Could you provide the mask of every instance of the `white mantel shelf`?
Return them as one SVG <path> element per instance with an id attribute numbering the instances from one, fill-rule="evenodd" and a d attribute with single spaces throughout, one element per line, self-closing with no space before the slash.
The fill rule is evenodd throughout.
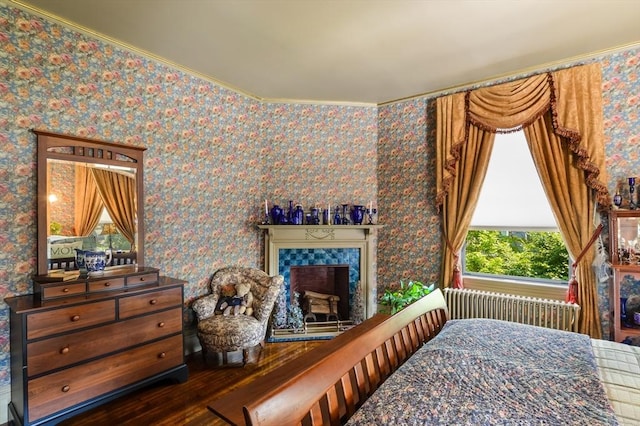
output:
<path id="1" fill-rule="evenodd" d="M 301 234 L 305 234 L 305 239 L 312 240 L 316 239 L 323 240 L 328 238 L 349 239 L 351 238 L 360 239 L 365 236 L 384 226 L 380 224 L 372 224 L 370 225 L 258 225 L 258 228 L 268 230 L 269 238 L 287 239 L 289 236 L 299 240 Z"/>
<path id="2" fill-rule="evenodd" d="M 352 225 L 267 225 L 259 224 L 258 227 L 262 229 L 305 229 L 309 228 L 318 229 L 316 228 L 323 229 L 375 229 L 384 227 L 384 224 L 374 224 Z"/>
<path id="3" fill-rule="evenodd" d="M 376 312 L 377 294 L 375 267 L 376 261 L 376 238 L 377 230 L 385 226 L 381 224 L 363 225 L 257 225 L 260 229 L 265 230 L 265 262 L 266 272 L 273 276 L 279 274 L 279 249 L 327 248 L 356 248 L 360 250 L 360 271 L 361 287 L 365 304 L 365 318 L 371 317 Z"/>

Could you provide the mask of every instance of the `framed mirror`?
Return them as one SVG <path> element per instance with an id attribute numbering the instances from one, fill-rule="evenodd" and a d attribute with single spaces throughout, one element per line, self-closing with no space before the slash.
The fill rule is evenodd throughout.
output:
<path id="1" fill-rule="evenodd" d="M 110 265 L 133 263 L 144 266 L 143 154 L 146 148 L 121 145 L 108 142 L 33 130 L 37 137 L 37 204 L 38 220 L 37 275 L 45 275 L 52 269 L 78 269 L 75 260 L 76 249 L 104 251 L 109 254 Z"/>

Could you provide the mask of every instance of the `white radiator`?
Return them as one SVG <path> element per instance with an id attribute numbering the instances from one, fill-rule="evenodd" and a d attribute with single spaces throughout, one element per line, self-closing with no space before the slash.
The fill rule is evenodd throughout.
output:
<path id="1" fill-rule="evenodd" d="M 556 300 L 534 298 L 500 293 L 496 293 L 477 290 L 444 288 L 450 319 L 480 318 L 495 319 L 509 321 L 555 329 L 577 332 L 580 306 L 576 304 L 571 304 Z"/>

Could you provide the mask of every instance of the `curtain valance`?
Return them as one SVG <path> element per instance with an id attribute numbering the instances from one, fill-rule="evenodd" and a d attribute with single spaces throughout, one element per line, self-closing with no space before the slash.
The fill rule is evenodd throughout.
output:
<path id="1" fill-rule="evenodd" d="M 554 133 L 568 139 L 569 148 L 574 154 L 577 166 L 586 172 L 586 184 L 597 193 L 596 197 L 599 204 L 609 206 L 610 200 L 606 185 L 606 170 L 604 166 L 604 153 L 601 99 L 601 79 L 599 65 L 593 64 L 533 76 L 521 80 L 451 95 L 437 100 L 440 104 L 445 103 L 450 104 L 438 110 L 438 123 L 450 122 L 447 133 L 438 132 L 437 151 L 437 191 L 436 202 L 439 209 L 450 187 L 463 144 L 467 141 L 470 124 L 489 133 L 504 132 L 528 126 L 550 109 Z M 593 108 L 595 101 L 600 107 Z"/>

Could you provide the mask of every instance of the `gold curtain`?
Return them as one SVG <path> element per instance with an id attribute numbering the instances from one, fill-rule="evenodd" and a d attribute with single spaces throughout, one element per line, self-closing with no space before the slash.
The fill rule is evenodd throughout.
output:
<path id="1" fill-rule="evenodd" d="M 99 222 L 103 206 L 103 203 L 93 177 L 89 168 L 83 165 L 76 164 L 75 169 L 75 193 L 74 216 L 74 234 L 80 236 L 88 236 L 95 228 Z"/>
<path id="2" fill-rule="evenodd" d="M 136 188 L 135 179 L 120 173 L 97 168 L 92 169 L 95 181 L 109 215 L 120 232 L 131 244 L 131 251 L 135 251 L 136 219 Z"/>
<path id="3" fill-rule="evenodd" d="M 454 269 L 458 268 L 460 250 L 466 238 L 467 233 L 486 173 L 495 136 L 495 134 L 480 129 L 476 127 L 468 127 L 454 119 L 456 110 L 461 107 L 464 112 L 465 94 L 459 94 L 437 99 L 437 117 L 439 129 L 437 136 L 437 150 L 438 160 L 446 158 L 445 153 L 452 153 L 452 158 L 448 159 L 448 174 L 450 178 L 446 183 L 451 196 L 447 198 L 447 203 L 441 204 L 442 214 L 442 228 L 444 241 L 443 258 L 441 265 L 441 277 L 447 277 L 445 286 L 452 282 L 454 275 Z M 445 168 L 438 167 L 438 172 L 442 173 Z M 440 149 L 445 146 L 449 149 Z M 466 135 L 465 130 L 471 134 Z M 442 133 L 440 128 L 442 122 Z M 462 142 L 467 139 L 467 143 Z"/>
<path id="4" fill-rule="evenodd" d="M 602 117 L 601 76 L 599 65 L 592 64 L 540 75 L 491 87 L 437 99 L 437 207 L 442 210 L 444 248 L 441 272 L 442 285 L 447 286 L 452 280 L 458 254 L 464 241 L 477 200 L 477 193 L 485 176 L 493 140 L 487 134 L 523 128 L 539 175 L 571 257 L 576 258 L 587 244 L 595 230 L 594 211 L 596 202 L 608 208 L 610 201 L 606 186 Z M 596 280 L 591 264 L 595 255 L 592 248 L 577 266 L 576 273 L 579 283 L 579 300 L 582 308 L 580 331 L 595 337 L 601 337 L 597 306 Z M 471 191 L 465 185 L 474 185 Z"/>

